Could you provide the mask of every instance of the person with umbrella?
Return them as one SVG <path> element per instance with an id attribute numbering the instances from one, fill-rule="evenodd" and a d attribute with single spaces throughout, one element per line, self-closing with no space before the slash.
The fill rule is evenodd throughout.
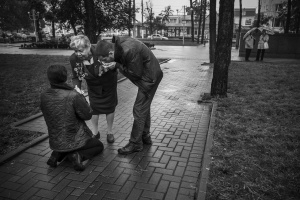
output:
<path id="1" fill-rule="evenodd" d="M 273 30 L 272 30 L 268 27 L 261 27 L 257 29 L 263 32 L 262 33 L 262 34 L 259 39 L 257 50 L 256 61 L 259 61 L 259 57 L 261 62 L 262 60 L 263 62 L 264 54 L 266 49 L 269 49 L 269 45 L 268 43 L 269 39 L 269 35 L 268 34 L 274 35 L 272 34 L 274 34 Z"/>
<path id="2" fill-rule="evenodd" d="M 245 48 L 246 52 L 245 57 L 245 61 L 250 61 L 249 58 L 249 57 L 251 53 L 251 49 L 252 51 L 255 42 L 255 38 L 253 36 L 251 31 L 245 38 Z"/>

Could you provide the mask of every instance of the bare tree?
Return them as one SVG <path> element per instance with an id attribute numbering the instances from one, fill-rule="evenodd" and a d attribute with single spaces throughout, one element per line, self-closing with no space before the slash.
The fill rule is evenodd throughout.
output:
<path id="1" fill-rule="evenodd" d="M 95 5 L 93 0 L 84 0 L 84 3 L 86 11 L 86 17 L 87 17 L 85 26 L 85 31 L 87 36 L 91 42 L 91 43 L 95 43 L 97 42 L 97 38 L 96 33 L 97 27 L 95 11 Z"/>
<path id="2" fill-rule="evenodd" d="M 259 0 L 258 3 L 258 14 L 257 23 L 257 27 L 261 26 L 260 25 L 260 19 L 261 17 L 260 16 L 261 12 L 260 14 L 261 10 L 261 0 Z"/>
<path id="3" fill-rule="evenodd" d="M 288 33 L 289 33 L 290 26 L 291 12 L 291 0 L 288 0 L 288 5 L 287 6 L 288 8 L 286 22 L 285 31 L 283 32 Z"/>
<path id="4" fill-rule="evenodd" d="M 209 32 L 210 36 L 209 37 L 209 49 L 210 63 L 214 63 L 215 61 L 215 56 L 216 38 L 216 0 L 210 0 L 210 15 Z"/>
<path id="5" fill-rule="evenodd" d="M 203 1 L 204 0 L 199 0 L 200 4 L 199 9 L 200 9 L 199 12 L 199 16 L 198 31 L 197 42 L 199 45 L 200 39 L 200 33 L 201 29 L 202 17 Z"/>
<path id="6" fill-rule="evenodd" d="M 204 35 L 205 31 L 204 33 L 205 29 L 206 15 L 207 0 L 203 0 L 203 5 L 204 3 L 203 8 L 203 18 L 202 31 L 201 44 L 203 44 L 204 40 Z"/>
<path id="7" fill-rule="evenodd" d="M 242 14 L 242 0 L 239 0 L 240 8 L 239 23 L 239 27 L 236 43 L 236 49 L 240 48 L 239 47 L 240 42 L 241 38 L 241 28 Z"/>
<path id="8" fill-rule="evenodd" d="M 220 7 L 219 11 L 220 15 L 219 18 L 218 31 L 218 35 L 215 54 L 215 59 L 212 83 L 211 86 L 211 96 L 227 97 L 228 72 L 228 68 L 230 64 L 231 58 L 231 51 L 233 31 L 234 6 L 234 0 L 228 0 L 224 1 L 220 1 Z"/>
<path id="9" fill-rule="evenodd" d="M 191 15 L 191 25 L 192 25 L 191 30 L 192 34 L 191 32 L 192 39 L 192 42 L 194 42 L 194 13 L 193 4 L 192 0 L 190 0 Z"/>

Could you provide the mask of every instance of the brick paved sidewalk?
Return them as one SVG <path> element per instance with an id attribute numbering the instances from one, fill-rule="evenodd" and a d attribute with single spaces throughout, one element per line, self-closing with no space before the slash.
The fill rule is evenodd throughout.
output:
<path id="1" fill-rule="evenodd" d="M 71 163 L 64 161 L 56 168 L 48 167 L 46 162 L 51 153 L 48 143 L 48 139 L 32 147 L 6 163 L 0 166 L 0 200 L 5 199 L 44 199 L 80 199 L 84 200 L 93 199 L 127 199 L 131 200 L 138 199 L 165 199 L 175 200 L 194 199 L 196 192 L 210 116 L 211 108 L 208 104 L 198 104 L 197 101 L 201 93 L 209 91 L 209 82 L 211 78 L 211 72 L 207 66 L 201 66 L 201 60 L 184 60 L 172 60 L 168 63 L 163 64 L 164 77 L 159 87 L 151 107 L 152 123 L 151 131 L 153 142 L 153 146 L 144 146 L 144 151 L 125 156 L 117 154 L 117 149 L 128 143 L 133 121 L 132 111 L 137 89 L 128 79 L 118 84 L 119 104 L 116 109 L 114 127 L 116 141 L 112 144 L 107 144 L 105 135 L 106 131 L 106 122 L 104 116 L 100 117 L 100 127 L 101 139 L 105 147 L 104 152 L 86 163 L 87 167 L 84 172 L 77 172 L 73 170 Z M 24 129 L 36 131 L 47 132 L 46 126 L 42 116 L 18 127 Z"/>

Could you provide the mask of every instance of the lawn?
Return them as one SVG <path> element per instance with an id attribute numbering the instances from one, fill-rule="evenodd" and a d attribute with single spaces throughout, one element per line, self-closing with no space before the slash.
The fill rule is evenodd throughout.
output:
<path id="1" fill-rule="evenodd" d="M 216 122 L 212 152 L 212 161 L 210 169 L 210 176 L 207 191 L 207 200 L 224 199 L 252 199 L 275 200 L 300 199 L 300 156 L 299 152 L 300 142 L 300 64 L 287 64 L 283 63 L 279 64 L 259 62 L 232 62 L 229 69 L 228 97 L 221 99 L 215 99 L 218 103 L 216 115 Z"/>
<path id="2" fill-rule="evenodd" d="M 1 62 L 0 69 L 2 72 L 0 76 L 0 155 L 3 155 L 11 151 L 43 134 L 41 133 L 15 129 L 11 128 L 11 124 L 40 112 L 40 95 L 42 91 L 49 87 L 49 85 L 46 74 L 47 67 L 53 64 L 60 64 L 65 66 L 68 70 L 68 83 L 71 84 L 71 67 L 69 63 L 69 56 L 56 56 L 34 55 L 14 55 L 0 54 L 0 58 Z M 122 74 L 118 74 L 118 80 L 124 77 Z M 167 59 L 159 59 L 160 62 Z M 84 84 L 82 89 L 85 89 Z"/>

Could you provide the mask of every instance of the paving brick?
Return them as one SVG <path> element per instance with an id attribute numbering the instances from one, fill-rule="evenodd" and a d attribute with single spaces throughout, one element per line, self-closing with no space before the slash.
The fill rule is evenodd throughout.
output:
<path id="1" fill-rule="evenodd" d="M 103 198 L 107 192 L 107 191 L 99 189 L 100 190 L 95 191 L 97 192 L 91 196 L 91 200 L 98 200 L 103 199 Z"/>
<path id="2" fill-rule="evenodd" d="M 120 191 L 120 192 L 125 193 L 127 194 L 131 192 L 134 187 L 136 183 L 137 182 L 130 181 L 126 181 L 123 185 Z"/>
<path id="3" fill-rule="evenodd" d="M 153 199 L 163 199 L 164 195 L 164 193 L 162 193 L 150 191 L 145 190 L 145 192 L 144 190 L 141 196 L 143 197 L 147 197 Z"/>
<path id="4" fill-rule="evenodd" d="M 118 178 L 114 184 L 118 185 L 122 185 L 121 186 L 125 183 L 126 183 L 126 182 L 130 176 L 131 175 L 125 174 L 121 174 Z"/>
<path id="5" fill-rule="evenodd" d="M 105 198 L 113 199 L 124 200 L 125 200 L 128 194 L 126 194 L 119 192 L 108 192 L 105 194 Z"/>
<path id="6" fill-rule="evenodd" d="M 162 179 L 165 180 L 175 182 L 179 182 L 183 179 L 181 177 L 169 175 L 163 175 Z"/>
<path id="7" fill-rule="evenodd" d="M 34 186 L 34 187 L 38 188 L 47 189 L 45 190 L 50 190 L 56 185 L 54 184 L 41 181 L 38 181 Z"/>
<path id="8" fill-rule="evenodd" d="M 58 184 L 54 185 L 56 186 L 52 188 L 52 191 L 59 192 L 71 183 L 71 180 L 66 179 L 62 179 L 59 183 L 58 181 Z"/>
<path id="9" fill-rule="evenodd" d="M 43 181 L 48 182 L 54 177 L 47 175 L 42 174 L 38 174 L 34 176 L 33 179 Z"/>
<path id="10" fill-rule="evenodd" d="M 34 169 L 36 168 L 33 166 L 28 166 L 24 168 L 15 175 L 20 176 L 21 176 L 21 177 L 26 175 L 26 174 L 30 172 Z"/>
<path id="11" fill-rule="evenodd" d="M 88 186 L 85 190 L 84 192 L 85 194 L 94 195 L 96 192 L 97 194 L 97 190 L 99 190 L 99 188 L 105 183 L 101 182 L 94 182 Z M 80 196 L 82 196 L 81 194 Z"/>
<path id="12" fill-rule="evenodd" d="M 3 183 L 2 183 L 0 187 L 7 189 L 16 190 L 21 186 L 21 184 L 13 182 L 7 181 Z"/>
<path id="13" fill-rule="evenodd" d="M 158 185 L 156 191 L 157 192 L 166 193 L 168 189 L 170 181 L 169 183 L 169 181 L 161 180 Z"/>
<path id="14" fill-rule="evenodd" d="M 76 196 L 70 195 L 64 200 L 77 200 L 79 198 Z"/>
<path id="15" fill-rule="evenodd" d="M 89 183 L 85 183 L 77 181 L 71 181 L 68 185 L 68 186 L 81 189 L 86 189 L 89 185 Z"/>
<path id="16" fill-rule="evenodd" d="M 56 192 L 43 189 L 39 190 L 35 195 L 41 197 L 47 198 L 50 199 L 54 199 L 55 197 L 58 193 Z"/>
<path id="17" fill-rule="evenodd" d="M 152 184 L 144 183 L 137 183 L 135 186 L 135 188 L 142 189 L 142 190 L 146 190 L 155 191 L 156 185 Z"/>
<path id="18" fill-rule="evenodd" d="M 64 189 L 59 192 L 55 198 L 55 200 L 63 200 L 65 199 L 73 192 L 74 188 L 69 187 L 65 187 Z"/>
<path id="19" fill-rule="evenodd" d="M 157 185 L 159 182 L 162 176 L 162 174 L 160 173 L 153 173 L 148 183 L 150 184 Z"/>
<path id="20" fill-rule="evenodd" d="M 103 184 L 102 184 L 100 188 L 103 190 L 111 191 L 114 192 L 118 192 L 120 190 L 121 186 L 114 185 L 112 184 L 105 183 Z"/>
<path id="21" fill-rule="evenodd" d="M 153 162 L 149 162 L 149 166 L 151 167 L 162 168 L 166 168 L 166 164 Z"/>
<path id="22" fill-rule="evenodd" d="M 177 195 L 177 192 L 178 190 L 174 188 L 169 188 L 165 196 L 164 200 L 175 200 Z"/>
<path id="23" fill-rule="evenodd" d="M 176 182 L 170 182 L 170 188 L 173 188 L 178 189 L 180 185 L 180 183 Z"/>
<path id="24" fill-rule="evenodd" d="M 157 168 L 155 169 L 155 173 L 165 174 L 169 175 L 173 175 L 174 171 L 174 170 L 169 169 Z"/>
<path id="25" fill-rule="evenodd" d="M 132 200 L 139 200 L 142 193 L 142 190 L 136 189 L 134 188 L 127 198 L 127 199 Z"/>
<path id="26" fill-rule="evenodd" d="M 128 180 L 140 183 L 147 183 L 150 178 L 151 177 L 147 177 L 140 175 L 131 175 Z"/>
<path id="27" fill-rule="evenodd" d="M 23 193 L 30 189 L 30 188 L 38 182 L 38 180 L 30 179 L 27 180 L 29 181 L 22 183 L 22 185 L 19 189 L 18 187 L 18 191 Z"/>
<path id="28" fill-rule="evenodd" d="M 178 193 L 176 200 L 190 200 L 194 199 L 194 196 L 185 195 L 179 194 Z"/>
<path id="29" fill-rule="evenodd" d="M 79 181 L 82 181 L 87 177 L 79 174 L 70 174 L 66 176 L 65 179 L 67 179 Z"/>
<path id="30" fill-rule="evenodd" d="M 6 199 L 18 199 L 22 194 L 23 193 L 12 190 L 6 189 L 2 191 L 1 190 L 0 197 L 4 197 Z"/>
<path id="31" fill-rule="evenodd" d="M 98 172 L 92 172 L 82 181 L 84 182 L 91 183 L 97 179 L 97 177 L 101 174 Z"/>
<path id="32" fill-rule="evenodd" d="M 33 169 L 32 168 L 32 172 L 38 173 L 41 174 L 49 174 L 49 169 L 37 167 Z"/>
<path id="33" fill-rule="evenodd" d="M 28 190 L 23 194 L 21 194 L 23 195 L 19 197 L 18 200 L 30 200 L 32 199 L 32 195 L 33 196 L 41 189 L 36 188 L 32 187 L 34 188 L 31 188 Z"/>
<path id="34" fill-rule="evenodd" d="M 79 197 L 77 196 L 79 196 L 86 190 L 82 189 L 74 189 L 71 194 L 71 195 Z"/>
<path id="35" fill-rule="evenodd" d="M 52 174 L 57 174 L 56 176 L 52 178 L 49 182 L 56 184 L 58 183 L 66 177 L 69 173 L 63 171 L 62 170 L 59 174 L 55 173 Z"/>
<path id="36" fill-rule="evenodd" d="M 184 173 L 185 169 L 185 167 L 177 166 L 175 171 L 174 174 L 174 175 L 182 177 Z"/>

